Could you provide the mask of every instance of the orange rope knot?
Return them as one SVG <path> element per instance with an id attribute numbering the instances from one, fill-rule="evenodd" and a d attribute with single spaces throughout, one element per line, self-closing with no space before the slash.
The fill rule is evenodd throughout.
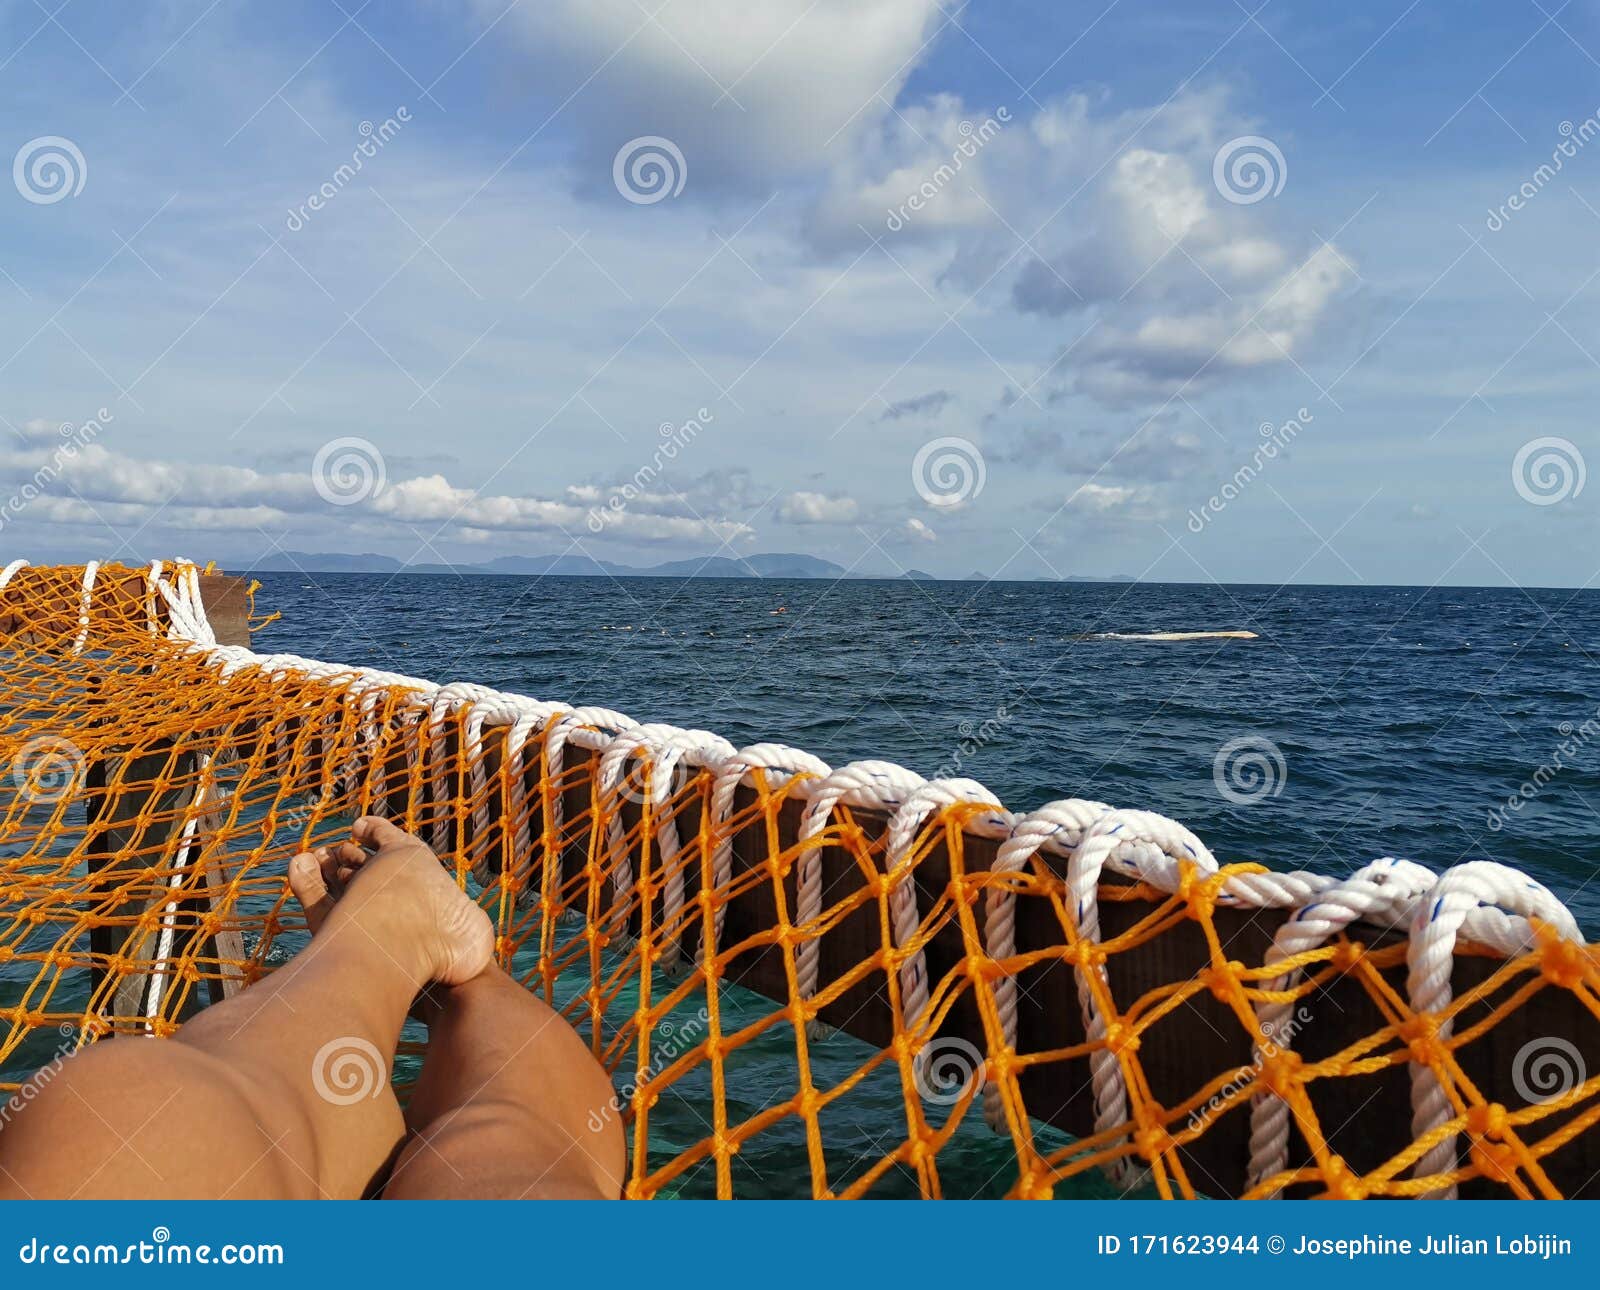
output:
<path id="1" fill-rule="evenodd" d="M 1421 1013 L 1400 1022 L 1396 1028 L 1399 1036 L 1406 1044 L 1413 1061 L 1437 1069 L 1445 1064 L 1448 1054 L 1448 1048 L 1439 1038 L 1442 1017 L 1431 1013 Z"/>
<path id="2" fill-rule="evenodd" d="M 1247 969 L 1245 964 L 1237 960 L 1230 960 L 1220 967 L 1210 966 L 1201 969 L 1197 975 L 1206 986 L 1214 998 L 1225 1004 L 1245 1004 L 1245 996 L 1241 980 Z"/>
<path id="3" fill-rule="evenodd" d="M 1106 1050 L 1116 1055 L 1137 1052 L 1141 1045 L 1141 1041 L 1136 1031 L 1121 1021 L 1112 1021 L 1107 1025 L 1104 1041 Z"/>
<path id="4" fill-rule="evenodd" d="M 1334 1153 L 1322 1169 L 1323 1177 L 1328 1196 L 1335 1199 L 1364 1199 L 1370 1194 L 1368 1188 L 1350 1169 L 1342 1157 Z"/>
<path id="5" fill-rule="evenodd" d="M 1304 1064 L 1302 1057 L 1292 1049 L 1279 1048 L 1274 1046 L 1263 1051 L 1260 1063 L 1261 1079 L 1268 1089 L 1280 1099 L 1287 1099 L 1290 1092 L 1299 1082 L 1298 1076 Z"/>
<path id="6" fill-rule="evenodd" d="M 1334 945 L 1330 963 L 1340 975 L 1347 975 L 1354 971 L 1367 955 L 1367 947 L 1360 942 L 1342 938 Z"/>
<path id="7" fill-rule="evenodd" d="M 1546 981 L 1570 990 L 1575 989 L 1582 983 L 1593 968 L 1593 961 L 1589 948 L 1562 938 L 1555 929 L 1542 925 L 1537 928 L 1541 974 Z"/>

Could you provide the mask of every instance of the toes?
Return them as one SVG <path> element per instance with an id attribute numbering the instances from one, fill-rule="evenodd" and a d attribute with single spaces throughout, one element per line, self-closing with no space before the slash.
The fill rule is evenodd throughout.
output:
<path id="1" fill-rule="evenodd" d="M 353 842 L 344 842 L 324 849 L 325 858 L 322 863 L 323 876 L 331 889 L 342 889 L 369 858 L 366 850 Z"/>
<path id="2" fill-rule="evenodd" d="M 302 852 L 291 859 L 288 869 L 290 888 L 303 909 L 309 928 L 313 935 L 319 931 L 333 907 L 334 902 L 325 879 L 318 853 Z"/>
<path id="3" fill-rule="evenodd" d="M 365 846 L 379 849 L 413 843 L 417 840 L 391 822 L 381 817 L 369 815 L 362 817 L 355 822 L 353 833 L 355 840 Z"/>

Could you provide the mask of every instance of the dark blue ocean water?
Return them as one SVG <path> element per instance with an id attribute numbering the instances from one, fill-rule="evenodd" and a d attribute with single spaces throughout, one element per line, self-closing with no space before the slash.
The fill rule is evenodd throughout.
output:
<path id="1" fill-rule="evenodd" d="M 613 707 L 641 720 L 710 728 L 738 745 L 770 738 L 805 748 L 835 765 L 867 756 L 898 761 L 926 775 L 940 768 L 984 781 L 1014 811 L 1070 795 L 1159 811 L 1189 825 L 1224 863 L 1244 860 L 1342 873 L 1387 853 L 1441 868 L 1466 859 L 1494 859 L 1524 867 L 1568 902 L 1592 937 L 1600 931 L 1600 758 L 1600 712 L 1600 591 L 1016 583 L 515 578 L 264 574 L 259 604 L 284 616 L 257 637 L 256 647 L 391 668 L 440 681 L 470 680 L 543 698 Z M 1218 750 L 1233 740 L 1270 741 L 1282 758 L 1266 760 L 1273 792 L 1232 801 L 1216 784 Z M 1099 639 L 1097 633 L 1251 629 L 1260 639 L 1166 642 Z M 1515 811 L 1506 804 L 1544 766 L 1548 773 Z M 1248 781 L 1223 775 L 1236 796 L 1248 796 Z"/>
<path id="2" fill-rule="evenodd" d="M 271 575 L 259 603 L 284 614 L 255 645 L 448 680 L 472 680 L 543 698 L 613 707 L 640 719 L 713 729 L 738 745 L 770 738 L 804 747 L 835 764 L 871 756 L 983 780 L 1015 811 L 1072 795 L 1158 811 L 1187 823 L 1224 862 L 1248 860 L 1341 873 L 1387 853 L 1441 868 L 1474 857 L 1512 862 L 1540 878 L 1571 906 L 1593 939 L 1600 931 L 1600 666 L 1600 593 L 1498 590 L 1075 584 L 620 580 Z M 882 1068 L 829 1110 L 823 1133 L 830 1185 L 842 1190 L 906 1137 L 898 1076 Z M 796 1091 L 794 1036 L 778 1026 L 728 1061 L 728 1116 L 735 1125 Z M 736 1195 L 796 1196 L 810 1193 L 803 1127 L 791 1116 L 750 1141 L 732 1163 Z M 1016 1177 L 1010 1140 L 989 1133 L 974 1109 L 938 1158 L 945 1195 L 1001 1195 Z M 710 1133 L 709 1071 L 703 1065 L 664 1093 L 649 1122 L 652 1169 Z M 813 1076 L 824 1090 L 857 1071 L 871 1050 L 839 1034 L 811 1048 Z M 1265 792 L 1224 771 L 1218 788 L 1218 750 L 1238 739 L 1264 749 Z M 1106 639 L 1108 633 L 1251 629 L 1260 639 L 1170 642 Z M 733 989 L 723 994 L 733 1027 L 770 1015 L 771 1004 Z M 715 1194 L 714 1172 L 704 1163 L 667 1190 L 683 1197 Z M 1058 1186 L 1061 1197 L 1116 1194 L 1094 1173 Z M 916 1195 L 916 1180 L 899 1168 L 883 1177 L 873 1195 Z M 691 997 L 676 1020 L 679 1033 L 693 1034 L 699 1003 Z M 1066 1142 L 1055 1130 L 1034 1126 L 1042 1151 Z"/>

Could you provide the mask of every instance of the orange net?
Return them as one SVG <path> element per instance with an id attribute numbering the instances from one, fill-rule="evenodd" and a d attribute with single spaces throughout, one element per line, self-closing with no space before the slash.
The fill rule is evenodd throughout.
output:
<path id="1" fill-rule="evenodd" d="M 1348 919 L 1304 949 L 1280 935 L 1288 920 L 1347 889 L 1242 864 L 1213 869 L 1136 813 L 1000 863 L 1027 825 L 980 797 L 904 788 L 873 762 L 852 782 L 783 749 L 739 758 L 704 733 L 634 726 L 618 715 L 195 644 L 195 570 L 97 568 L 13 568 L 0 590 L 0 847 L 0 1089 L 15 1092 L 56 1052 L 115 1033 L 169 1035 L 194 1011 L 260 979 L 306 942 L 284 875 L 291 853 L 338 838 L 360 813 L 386 814 L 431 843 L 496 923 L 500 963 L 574 1023 L 618 1082 L 613 1108 L 632 1129 L 630 1195 L 1267 1195 L 1582 1194 L 1600 1169 L 1600 1036 L 1596 954 L 1551 919 L 1492 910 L 1516 935 L 1473 937 L 1485 898 L 1469 899 L 1460 944 L 1446 944 L 1445 994 L 1432 1009 L 1417 1006 L 1433 923 L 1386 928 Z M 1113 864 L 1083 884 L 1080 853 L 1145 828 Z M 402 1092 L 425 1038 L 417 1033 L 396 1065 Z"/>

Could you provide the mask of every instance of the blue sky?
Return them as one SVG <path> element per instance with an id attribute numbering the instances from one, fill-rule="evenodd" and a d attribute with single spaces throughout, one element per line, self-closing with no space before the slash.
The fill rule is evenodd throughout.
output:
<path id="1" fill-rule="evenodd" d="M 580 551 L 625 562 L 792 549 L 856 570 L 1236 581 L 1590 584 L 1600 486 L 1582 487 L 1595 453 L 1600 186 L 1600 25 L 1592 0 L 1312 4 L 894 0 L 535 0 L 444 2 L 0 3 L 0 93 L 14 184 L 0 198 L 0 522 L 10 558 L 238 558 L 276 549 L 371 551 L 427 562 Z M 625 164 L 639 148 L 666 158 L 665 192 Z"/>

